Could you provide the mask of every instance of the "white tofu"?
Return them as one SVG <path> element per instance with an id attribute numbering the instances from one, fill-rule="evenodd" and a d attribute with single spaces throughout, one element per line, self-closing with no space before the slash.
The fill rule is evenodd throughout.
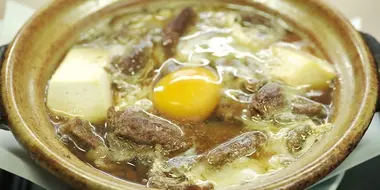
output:
<path id="1" fill-rule="evenodd" d="M 276 46 L 272 48 L 273 54 L 275 57 L 279 58 L 279 63 L 271 69 L 270 74 L 275 78 L 282 81 L 287 84 L 293 86 L 309 86 L 313 88 L 324 88 L 328 87 L 330 81 L 336 77 L 336 73 L 331 64 L 308 53 L 299 50 L 293 49 L 286 47 L 282 47 Z"/>
<path id="2" fill-rule="evenodd" d="M 50 80 L 47 95 L 47 105 L 51 112 L 59 116 L 76 117 L 96 123 L 104 121 L 106 117 L 107 110 L 112 104 L 111 76 L 104 70 L 104 66 L 110 63 L 111 55 L 108 51 L 99 49 L 80 47 L 82 48 L 74 48 L 70 50 Z"/>

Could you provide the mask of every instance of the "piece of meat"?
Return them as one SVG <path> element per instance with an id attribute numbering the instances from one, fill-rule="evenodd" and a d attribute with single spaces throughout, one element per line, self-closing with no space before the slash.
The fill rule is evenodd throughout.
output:
<path id="1" fill-rule="evenodd" d="M 283 113 L 279 113 L 273 116 L 273 120 L 276 124 L 285 125 L 289 125 L 295 123 L 295 122 L 304 121 L 308 119 L 309 119 L 309 117 L 305 115 L 301 115 L 295 114 L 291 112 L 281 112 Z"/>
<path id="2" fill-rule="evenodd" d="M 242 112 L 244 109 L 248 108 L 248 104 L 237 101 L 231 98 L 224 95 L 225 96 L 222 96 L 220 101 L 215 111 L 215 116 L 224 121 L 231 122 L 241 122 Z"/>
<path id="3" fill-rule="evenodd" d="M 188 189 L 185 190 L 211 190 L 215 189 L 214 185 L 210 182 L 205 182 L 202 184 L 192 185 L 186 188 Z"/>
<path id="4" fill-rule="evenodd" d="M 179 150 L 188 146 L 184 140 L 184 136 L 182 130 L 176 125 L 168 121 L 147 113 L 140 108 L 135 107 L 131 107 L 126 110 L 122 111 L 116 111 L 114 108 L 110 108 L 108 112 L 107 125 L 112 132 L 116 135 L 123 138 L 128 139 L 138 144 L 154 145 L 158 144 L 162 145 L 165 149 L 173 151 Z"/>
<path id="5" fill-rule="evenodd" d="M 121 163 L 109 160 L 106 158 L 102 158 L 102 157 L 95 160 L 92 164 L 92 165 L 99 169 L 103 171 L 111 174 L 116 177 L 121 178 L 127 179 L 132 182 L 141 183 L 146 183 L 147 175 L 146 175 L 149 169 L 148 166 L 138 160 L 131 162 L 125 163 Z"/>
<path id="6" fill-rule="evenodd" d="M 254 78 L 250 78 L 252 79 L 246 79 L 243 84 L 243 90 L 244 90 L 249 93 L 254 93 L 258 91 L 262 86 L 266 84 L 266 81 L 265 80 L 261 80 Z"/>
<path id="7" fill-rule="evenodd" d="M 179 179 L 168 177 L 167 177 L 163 175 L 162 176 L 158 176 L 150 177 L 148 181 L 147 186 L 151 188 L 155 188 L 171 190 L 185 190 L 192 185 L 187 181 L 187 180 L 179 178 Z"/>
<path id="8" fill-rule="evenodd" d="M 154 149 L 150 146 L 144 145 L 139 145 L 133 142 L 129 142 L 129 141 L 121 138 L 111 132 L 107 134 L 107 136 L 106 141 L 110 148 L 110 150 L 107 156 L 108 159 L 114 162 L 120 163 L 125 162 L 129 162 L 133 160 L 138 158 L 140 159 L 149 161 L 154 159 L 155 155 L 154 153 Z"/>
<path id="9" fill-rule="evenodd" d="M 200 159 L 201 156 L 199 155 L 194 155 L 190 156 L 179 156 L 171 158 L 167 161 L 167 165 L 169 169 L 176 168 L 184 167 L 187 168 L 191 167 L 192 165 L 196 163 L 198 159 Z"/>
<path id="10" fill-rule="evenodd" d="M 301 124 L 301 125 L 295 128 L 290 131 L 289 132 L 286 138 L 286 144 L 289 151 L 290 152 L 292 153 L 300 151 L 302 148 L 304 143 L 308 137 L 312 134 L 312 130 L 309 124 Z"/>
<path id="11" fill-rule="evenodd" d="M 243 25 L 248 25 L 253 26 L 262 25 L 270 27 L 272 25 L 272 21 L 271 19 L 258 14 L 242 14 L 241 16 L 241 20 Z"/>
<path id="12" fill-rule="evenodd" d="M 315 116 L 323 114 L 324 108 L 323 110 L 323 105 L 317 102 L 315 102 L 306 98 L 300 97 L 292 101 L 292 112 L 296 114 L 301 114 L 309 116 Z"/>
<path id="13" fill-rule="evenodd" d="M 282 110 L 287 104 L 287 101 L 286 96 L 284 90 L 281 86 L 280 84 L 274 83 L 269 83 L 265 85 L 256 93 L 255 93 L 252 99 L 252 102 L 250 106 L 251 109 L 259 112 L 262 116 L 266 117 L 270 117 Z"/>
<path id="14" fill-rule="evenodd" d="M 297 42 L 302 41 L 302 38 L 300 36 L 293 32 L 288 31 L 287 30 L 283 40 L 284 42 L 293 43 Z"/>
<path id="15" fill-rule="evenodd" d="M 121 69 L 122 73 L 129 75 L 133 75 L 134 74 L 140 70 L 145 67 L 146 64 L 149 60 L 152 54 L 153 50 L 153 43 L 149 40 L 143 40 L 137 45 L 136 46 L 131 54 L 121 59 L 116 65 L 119 69 Z"/>
<path id="16" fill-rule="evenodd" d="M 172 190 L 210 190 L 214 189 L 214 187 L 212 183 L 206 183 L 201 185 L 197 185 L 193 184 L 183 177 L 181 178 L 177 178 L 167 177 L 163 175 L 160 175 L 149 178 L 147 185 L 148 187 L 161 189 Z"/>
<path id="17" fill-rule="evenodd" d="M 65 135 L 68 137 L 80 148 L 86 151 L 88 151 L 104 144 L 102 139 L 97 133 L 96 135 L 95 129 L 91 124 L 90 122 L 82 120 L 78 118 L 75 118 L 70 120 L 65 124 L 60 127 L 58 132 L 61 136 Z"/>
<path id="18" fill-rule="evenodd" d="M 163 39 L 162 44 L 165 49 L 165 53 L 168 58 L 173 56 L 175 54 L 175 50 L 178 43 L 179 39 L 184 33 L 188 27 L 192 25 L 194 20 L 196 16 L 196 14 L 192 8 L 190 7 L 186 7 L 165 27 L 163 29 L 162 37 Z"/>
<path id="19" fill-rule="evenodd" d="M 184 172 L 179 172 L 179 171 L 173 174 L 170 170 L 171 170 L 168 164 L 168 162 L 165 162 L 162 158 L 158 157 L 152 162 L 152 165 L 150 171 L 149 169 L 148 176 L 148 181 L 147 186 L 149 187 L 162 189 L 177 190 L 187 190 L 194 186 L 195 185 L 191 182 L 190 182 Z"/>
<path id="20" fill-rule="evenodd" d="M 89 163 L 93 163 L 100 159 L 102 159 L 108 155 L 109 151 L 108 147 L 103 144 L 104 145 L 98 146 L 94 148 L 89 151 L 87 151 L 85 155 L 86 159 Z"/>
<path id="21" fill-rule="evenodd" d="M 266 142 L 267 138 L 265 134 L 261 132 L 257 131 L 251 131 L 238 136 L 218 146 L 212 150 L 208 152 L 206 158 L 209 164 L 214 165 L 221 165 L 225 163 L 230 162 L 238 158 L 251 155 L 263 146 Z"/>
<path id="22" fill-rule="evenodd" d="M 167 170 L 171 173 L 171 176 L 173 176 L 177 177 L 182 175 L 190 170 L 197 162 L 199 160 L 204 156 L 201 155 L 194 155 L 190 156 L 180 156 L 174 157 L 166 161 L 166 166 Z"/>

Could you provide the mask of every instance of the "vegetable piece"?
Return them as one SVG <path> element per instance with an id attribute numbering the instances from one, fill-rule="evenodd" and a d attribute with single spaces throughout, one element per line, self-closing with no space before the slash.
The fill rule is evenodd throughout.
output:
<path id="1" fill-rule="evenodd" d="M 337 76 L 333 68 L 328 62 L 318 58 L 308 53 L 294 49 L 283 47 L 276 46 L 272 48 L 274 56 L 278 57 L 280 62 L 269 72 L 275 78 L 282 81 L 287 84 L 293 86 L 309 86 L 313 88 L 326 88 L 329 86 L 329 82 Z"/>
<path id="2" fill-rule="evenodd" d="M 254 153 L 265 144 L 267 138 L 265 134 L 261 132 L 257 131 L 251 131 L 253 132 L 248 132 L 234 138 L 218 146 L 209 152 L 206 157 L 209 164 L 214 165 L 221 165 L 225 163 L 230 162 L 236 159 L 244 156 L 248 156 Z"/>
<path id="3" fill-rule="evenodd" d="M 51 112 L 58 116 L 77 117 L 95 123 L 100 123 L 104 121 L 106 117 L 107 110 L 112 104 L 111 76 L 104 70 L 104 66 L 109 65 L 111 57 L 109 52 L 101 49 L 86 48 L 80 47 L 82 48 L 74 48 L 70 50 L 50 80 L 47 95 L 47 105 Z"/>
<path id="4" fill-rule="evenodd" d="M 164 46 L 167 57 L 171 57 L 173 56 L 180 37 L 183 35 L 186 30 L 192 23 L 196 15 L 196 14 L 191 7 L 186 7 L 163 29 L 163 35 L 162 33 L 163 41 L 163 46 Z"/>
<path id="5" fill-rule="evenodd" d="M 202 121 L 208 118 L 212 113 L 219 102 L 221 85 L 220 86 L 219 78 L 212 70 L 201 67 L 185 67 L 165 76 L 155 85 L 153 95 L 153 103 L 155 108 L 162 114 L 168 117 L 180 120 L 197 121 Z"/>

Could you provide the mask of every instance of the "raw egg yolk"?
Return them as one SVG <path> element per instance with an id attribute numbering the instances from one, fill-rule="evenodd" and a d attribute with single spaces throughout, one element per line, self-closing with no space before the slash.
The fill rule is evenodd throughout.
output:
<path id="1" fill-rule="evenodd" d="M 153 92 L 153 98 L 154 108 L 162 114 L 167 117 L 179 120 L 198 121 L 203 121 L 209 117 L 219 102 L 220 96 L 221 85 L 219 81 L 219 77 L 211 70 L 203 67 L 185 67 L 167 75 L 160 80 L 155 86 Z"/>

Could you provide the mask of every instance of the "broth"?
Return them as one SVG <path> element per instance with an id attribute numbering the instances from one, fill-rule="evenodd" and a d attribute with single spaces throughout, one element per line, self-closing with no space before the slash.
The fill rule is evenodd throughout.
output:
<path id="1" fill-rule="evenodd" d="M 108 109 L 106 118 L 92 122 L 74 114 L 63 115 L 47 103 L 50 110 L 51 120 L 56 128 L 59 137 L 76 156 L 94 167 L 117 177 L 152 187 L 168 189 L 189 189 L 197 187 L 208 189 L 224 187 L 253 180 L 258 177 L 276 172 L 291 164 L 308 151 L 317 140 L 332 127 L 329 116 L 334 85 L 332 79 L 325 82 L 313 81 L 307 84 L 276 70 L 283 62 L 306 61 L 302 67 L 308 68 L 313 60 L 319 64 L 325 59 L 313 43 L 302 34 L 295 31 L 281 20 L 258 10 L 240 10 L 226 5 L 204 6 L 198 5 L 193 7 L 178 7 L 128 15 L 121 15 L 109 19 L 94 27 L 82 35 L 74 48 L 92 48 L 106 50 L 110 53 L 111 62 L 104 67 L 112 80 L 112 108 Z M 286 57 L 296 51 L 295 57 L 279 59 L 284 50 Z M 326 72 L 321 68 L 315 65 L 317 72 Z"/>

